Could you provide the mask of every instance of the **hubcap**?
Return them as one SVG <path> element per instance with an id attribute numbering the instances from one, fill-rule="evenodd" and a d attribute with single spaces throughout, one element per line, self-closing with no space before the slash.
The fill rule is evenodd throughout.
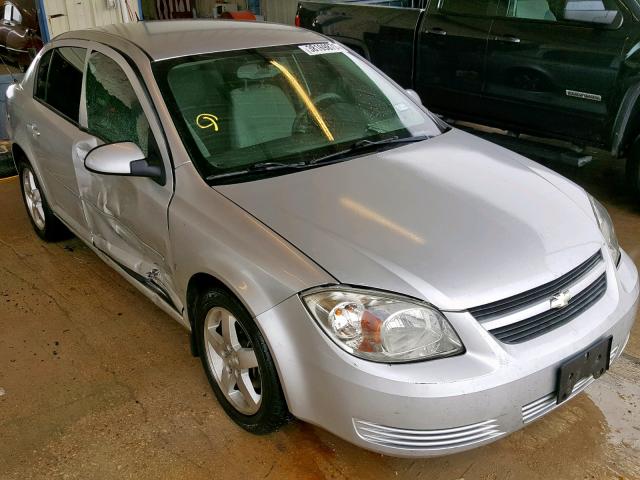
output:
<path id="1" fill-rule="evenodd" d="M 253 346 L 244 328 L 229 311 L 223 308 L 216 307 L 209 310 L 206 317 L 204 330 L 207 358 L 209 366 L 218 385 L 229 402 L 241 413 L 251 415 L 257 412 L 260 407 L 262 387 L 260 371 Z"/>
<path id="2" fill-rule="evenodd" d="M 45 226 L 45 218 L 41 193 L 37 185 L 34 174 L 30 168 L 26 167 L 24 170 L 22 179 L 25 201 L 29 214 L 33 221 L 40 230 L 44 230 Z"/>

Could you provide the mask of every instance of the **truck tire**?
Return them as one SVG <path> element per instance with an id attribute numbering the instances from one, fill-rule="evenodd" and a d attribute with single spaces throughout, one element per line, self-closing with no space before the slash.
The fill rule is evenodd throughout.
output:
<path id="1" fill-rule="evenodd" d="M 640 135 L 634 142 L 629 151 L 626 166 L 626 174 L 628 182 L 632 192 L 637 199 L 640 200 Z"/>

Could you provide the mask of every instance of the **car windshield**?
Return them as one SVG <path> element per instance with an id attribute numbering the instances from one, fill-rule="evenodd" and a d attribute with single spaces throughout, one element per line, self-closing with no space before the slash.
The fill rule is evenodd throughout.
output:
<path id="1" fill-rule="evenodd" d="M 362 141 L 396 140 L 387 147 L 402 145 L 403 138 L 418 137 L 432 137 L 441 133 L 445 127 L 376 70 L 337 44 L 327 43 L 292 45 L 183 57 L 154 63 L 154 71 L 169 110 L 192 159 L 203 176 L 210 179 L 235 176 L 234 172 L 246 172 L 249 177 L 257 175 L 257 166 L 276 165 L 280 167 L 309 162 L 343 151 Z M 276 174 L 272 169 L 258 174 Z"/>

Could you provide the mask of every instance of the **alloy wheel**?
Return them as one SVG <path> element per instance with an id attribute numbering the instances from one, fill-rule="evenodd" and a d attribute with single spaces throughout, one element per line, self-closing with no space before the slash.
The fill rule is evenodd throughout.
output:
<path id="1" fill-rule="evenodd" d="M 45 229 L 45 214 L 42 200 L 42 196 L 34 175 L 30 167 L 25 167 L 23 171 L 22 178 L 23 187 L 25 202 L 30 216 L 38 229 L 43 230 Z"/>
<path id="2" fill-rule="evenodd" d="M 234 408 L 245 415 L 253 415 L 259 410 L 262 398 L 262 385 L 259 365 L 250 339 L 241 323 L 227 309 L 216 307 L 209 310 L 206 316 L 204 324 L 204 336 L 207 359 L 210 369 L 221 391 Z"/>

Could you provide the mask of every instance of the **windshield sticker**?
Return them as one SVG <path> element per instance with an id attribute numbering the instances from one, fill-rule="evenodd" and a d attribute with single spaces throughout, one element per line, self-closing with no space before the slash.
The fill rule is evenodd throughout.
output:
<path id="1" fill-rule="evenodd" d="M 216 132 L 220 131 L 218 126 L 219 118 L 215 115 L 207 113 L 201 113 L 196 118 L 196 124 L 199 128 L 203 129 L 212 128 Z"/>
<path id="2" fill-rule="evenodd" d="M 311 44 L 299 45 L 298 48 L 299 48 L 309 55 L 317 55 L 333 53 L 345 53 L 346 51 L 344 48 L 334 43 L 328 42 L 323 43 Z"/>

